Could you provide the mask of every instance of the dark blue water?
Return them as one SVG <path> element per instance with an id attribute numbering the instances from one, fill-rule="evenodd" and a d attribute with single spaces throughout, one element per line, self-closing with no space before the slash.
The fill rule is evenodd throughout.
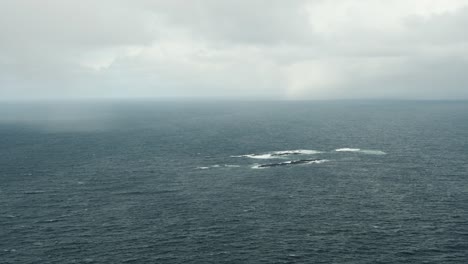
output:
<path id="1" fill-rule="evenodd" d="M 218 103 L 120 102 L 75 103 L 65 104 L 1 104 L 0 112 L 0 263 L 468 263 L 468 102 L 222 102 Z"/>

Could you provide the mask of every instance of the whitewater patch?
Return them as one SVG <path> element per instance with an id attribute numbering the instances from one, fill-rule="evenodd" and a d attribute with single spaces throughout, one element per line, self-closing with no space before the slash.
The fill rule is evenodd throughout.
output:
<path id="1" fill-rule="evenodd" d="M 237 168 L 241 167 L 240 165 L 228 164 L 221 165 L 217 164 L 209 166 L 200 166 L 196 167 L 196 169 L 203 170 L 211 169 L 214 168 Z"/>
<path id="2" fill-rule="evenodd" d="M 320 164 L 331 161 L 329 160 L 324 159 L 320 160 L 315 160 L 307 162 L 306 164 Z"/>
<path id="3" fill-rule="evenodd" d="M 247 154 L 243 155 L 231 156 L 232 157 L 243 157 L 255 159 L 270 159 L 283 158 L 288 156 L 297 155 L 310 155 L 322 153 L 320 151 L 314 150 L 298 149 L 300 150 L 291 150 L 275 151 L 257 154 Z"/>
<path id="4" fill-rule="evenodd" d="M 255 164 L 250 168 L 257 169 L 261 169 L 273 167 L 288 166 L 295 165 L 314 164 L 319 164 L 324 163 L 329 161 L 330 160 L 320 159 L 304 159 L 300 160 L 294 160 L 282 162 L 275 163 L 261 164 Z"/>
<path id="5" fill-rule="evenodd" d="M 361 151 L 361 149 L 355 148 L 338 148 L 340 149 L 336 149 L 335 151 L 340 152 L 357 152 Z"/>
<path id="6" fill-rule="evenodd" d="M 338 148 L 340 149 L 335 149 L 336 152 L 355 152 L 372 155 L 385 155 L 386 153 L 380 150 L 371 150 L 355 148 Z"/>
<path id="7" fill-rule="evenodd" d="M 237 165 L 225 164 L 224 167 L 231 168 L 237 168 L 241 166 L 239 165 Z"/>

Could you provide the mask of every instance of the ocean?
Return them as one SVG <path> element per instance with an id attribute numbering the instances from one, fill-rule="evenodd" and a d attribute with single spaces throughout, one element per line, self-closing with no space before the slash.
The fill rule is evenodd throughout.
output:
<path id="1" fill-rule="evenodd" d="M 214 102 L 100 101 L 74 102 L 0 103 L 0 263 L 339 263 L 468 263 L 468 102 L 420 101 L 350 101 L 246 102 L 222 101 Z"/>

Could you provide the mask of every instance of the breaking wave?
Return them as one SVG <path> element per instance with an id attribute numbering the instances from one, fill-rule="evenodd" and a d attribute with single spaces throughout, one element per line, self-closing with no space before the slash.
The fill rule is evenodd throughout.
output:
<path id="1" fill-rule="evenodd" d="M 308 164 L 319 164 L 324 163 L 329 161 L 330 160 L 320 159 L 304 159 L 300 160 L 296 160 L 281 162 L 277 163 L 261 164 L 256 164 L 251 167 L 254 169 L 258 169 L 274 167 L 287 166 L 295 165 Z"/>
<path id="2" fill-rule="evenodd" d="M 340 152 L 357 152 L 361 151 L 361 149 L 355 148 L 338 148 L 340 149 L 336 149 L 335 151 Z"/>
<path id="3" fill-rule="evenodd" d="M 340 149 L 335 149 L 336 152 L 357 152 L 365 154 L 374 155 L 385 155 L 386 153 L 382 151 L 378 150 L 370 150 L 355 148 L 338 148 Z"/>
<path id="4" fill-rule="evenodd" d="M 225 164 L 224 167 L 231 168 L 237 168 L 241 166 L 239 165 L 237 165 Z"/>
<path id="5" fill-rule="evenodd" d="M 213 168 L 239 168 L 240 166 L 241 165 L 226 164 L 222 165 L 214 164 L 216 165 L 206 166 L 200 166 L 196 167 L 196 169 L 203 170 L 205 170 Z"/>
<path id="6" fill-rule="evenodd" d="M 300 150 L 292 150 L 276 151 L 258 154 L 248 154 L 244 155 L 232 156 L 230 157 L 245 157 L 255 159 L 272 159 L 285 157 L 295 155 L 311 155 L 321 153 L 320 151 L 312 150 L 298 149 Z"/>

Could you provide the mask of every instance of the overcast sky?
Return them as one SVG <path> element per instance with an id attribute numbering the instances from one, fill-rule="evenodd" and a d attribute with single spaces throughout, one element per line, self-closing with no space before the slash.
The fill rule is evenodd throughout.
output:
<path id="1" fill-rule="evenodd" d="M 468 99 L 468 0 L 272 0 L 7 0 L 0 0 L 0 99 L 84 98 L 172 98 L 176 97 L 191 98 L 327 99 Z"/>

